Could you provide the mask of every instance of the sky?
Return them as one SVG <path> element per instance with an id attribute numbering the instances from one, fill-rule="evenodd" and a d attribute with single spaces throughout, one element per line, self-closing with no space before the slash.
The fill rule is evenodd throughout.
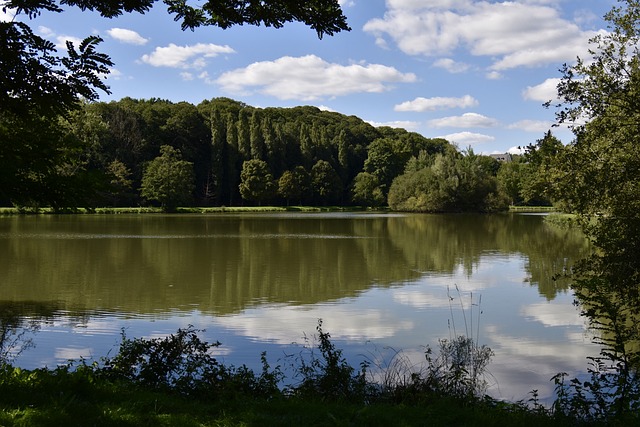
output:
<path id="1" fill-rule="evenodd" d="M 543 108 L 543 103 L 556 98 L 556 88 L 562 64 L 575 62 L 576 57 L 588 58 L 589 38 L 608 29 L 601 17 L 618 2 L 613 0 L 339 0 L 352 31 L 318 39 L 316 32 L 300 23 L 290 23 L 279 29 L 248 26 L 239 26 L 224 30 L 214 27 L 182 31 L 161 2 L 145 15 L 129 14 L 113 19 L 101 18 L 98 14 L 69 8 L 62 13 L 45 12 L 29 22 L 35 33 L 56 42 L 62 51 L 66 40 L 79 41 L 89 35 L 98 35 L 104 39 L 98 50 L 109 54 L 115 64 L 107 80 L 112 94 L 101 94 L 101 101 L 118 100 L 126 96 L 141 99 L 157 98 L 195 103 L 218 97 L 228 97 L 255 107 L 288 107 L 307 105 L 358 117 L 376 126 L 400 127 L 432 138 L 441 137 L 457 144 L 461 150 L 470 147 L 477 153 L 504 153 L 536 142 L 549 130 L 565 143 L 571 142 L 572 134 L 564 128 L 554 126 L 555 110 Z M 0 16 L 4 20 L 13 19 L 9 11 Z"/>

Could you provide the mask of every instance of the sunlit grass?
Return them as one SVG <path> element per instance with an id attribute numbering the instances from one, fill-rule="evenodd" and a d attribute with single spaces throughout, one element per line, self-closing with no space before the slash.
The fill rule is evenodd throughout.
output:
<path id="1" fill-rule="evenodd" d="M 384 211 L 385 209 L 379 208 L 375 209 L 355 206 L 346 207 L 334 206 L 327 206 L 323 207 L 309 206 L 235 206 L 229 207 L 222 206 L 218 207 L 178 207 L 175 213 L 209 214 L 222 213 L 289 212 L 348 212 L 371 211 Z M 101 207 L 90 210 L 83 208 L 79 208 L 69 212 L 76 214 L 161 214 L 166 212 L 158 207 Z M 55 213 L 52 209 L 48 208 L 26 209 L 11 207 L 0 207 L 0 215 L 37 214 L 51 214 Z"/>
<path id="2" fill-rule="evenodd" d="M 552 206 L 509 206 L 509 211 L 516 212 L 555 212 L 556 208 Z"/>

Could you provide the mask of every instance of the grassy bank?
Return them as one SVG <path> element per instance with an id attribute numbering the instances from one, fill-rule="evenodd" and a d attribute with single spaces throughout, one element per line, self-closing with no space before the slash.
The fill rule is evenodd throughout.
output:
<path id="1" fill-rule="evenodd" d="M 513 407 L 484 404 L 469 405 L 464 402 L 441 398 L 418 404 L 386 403 L 366 404 L 283 397 L 268 399 L 246 395 L 228 396 L 204 395 L 197 398 L 133 385 L 129 383 L 100 379 L 86 372 L 41 371 L 5 371 L 0 388 L 0 426 L 213 426 L 217 427 L 236 426 L 366 426 L 557 426 L 567 425 L 558 420 Z"/>
<path id="2" fill-rule="evenodd" d="M 318 322 L 318 347 L 309 348 L 295 359 L 295 376 L 286 381 L 279 366 L 270 367 L 263 353 L 263 369 L 256 373 L 245 367 L 223 366 L 212 356 L 211 350 L 221 344 L 200 341 L 197 330 L 190 327 L 164 338 L 123 340 L 116 355 L 90 364 L 83 362 L 51 369 L 24 370 L 0 362 L 0 426 L 11 426 L 357 426 L 562 426 L 637 425 L 638 415 L 633 413 L 620 417 L 595 420 L 576 419 L 560 405 L 553 409 L 542 408 L 536 401 L 511 403 L 497 401 L 484 395 L 483 371 L 492 354 L 488 348 L 462 336 L 450 342 L 441 340 L 439 351 L 426 350 L 426 366 L 419 370 L 407 370 L 400 364 L 394 366 L 382 383 L 371 380 L 369 368 L 374 368 L 364 363 L 359 370 L 349 365 Z"/>
<path id="3" fill-rule="evenodd" d="M 510 212 L 555 212 L 556 210 L 554 207 L 550 206 L 510 206 L 509 209 Z"/>
<path id="4" fill-rule="evenodd" d="M 314 206 L 238 206 L 228 207 L 222 206 L 220 207 L 180 207 L 176 209 L 176 213 L 208 214 L 219 213 L 241 213 L 264 212 L 365 212 L 369 211 L 378 212 L 390 211 L 388 208 L 372 208 L 356 206 L 345 207 L 335 206 L 318 207 Z M 163 209 L 156 207 L 103 207 L 90 210 L 83 208 L 78 208 L 68 213 L 87 214 L 155 214 L 164 213 Z M 35 214 L 52 214 L 56 213 L 50 208 L 29 209 L 10 207 L 0 207 L 0 215 Z M 556 210 L 552 207 L 510 206 L 509 212 L 553 212 Z"/>
<path id="5" fill-rule="evenodd" d="M 272 206 L 249 206 L 223 207 L 180 207 L 176 209 L 175 213 L 207 214 L 220 213 L 241 213 L 264 212 L 355 212 L 378 211 L 387 211 L 381 207 L 376 209 L 363 207 L 349 207 L 329 206 L 325 207 L 303 206 L 290 206 L 286 207 Z M 72 211 L 61 213 L 88 214 L 158 214 L 165 213 L 161 208 L 153 207 L 104 207 L 90 210 L 79 208 Z M 53 214 L 58 213 L 49 208 L 27 209 L 8 207 L 0 207 L 0 215 L 37 214 Z"/>

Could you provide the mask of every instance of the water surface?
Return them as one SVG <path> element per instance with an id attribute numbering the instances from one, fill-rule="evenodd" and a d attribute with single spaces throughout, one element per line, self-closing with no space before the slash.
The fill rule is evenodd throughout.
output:
<path id="1" fill-rule="evenodd" d="M 129 337 L 158 337 L 190 324 L 203 329 L 204 339 L 223 342 L 218 354 L 226 363 L 258 367 L 260 351 L 266 350 L 272 364 L 285 363 L 285 355 L 295 353 L 306 338 L 312 337 L 319 318 L 326 329 L 356 367 L 362 359 L 383 360 L 399 350 L 415 364 L 423 362 L 424 345 L 437 346 L 438 339 L 466 333 L 496 351 L 490 367 L 491 395 L 512 400 L 527 399 L 527 392 L 537 388 L 544 398 L 552 392 L 551 376 L 559 372 L 579 373 L 587 367 L 585 356 L 598 354 L 564 280 L 552 280 L 588 251 L 585 239 L 579 233 L 546 226 L 541 215 L 428 215 L 332 213 L 328 214 L 285 214 L 12 216 L 0 218 L 0 309 L 21 320 L 38 322 L 39 330 L 32 335 L 36 347 L 21 354 L 15 363 L 26 368 L 57 365 L 75 357 L 99 358 L 115 351 L 123 329 Z"/>

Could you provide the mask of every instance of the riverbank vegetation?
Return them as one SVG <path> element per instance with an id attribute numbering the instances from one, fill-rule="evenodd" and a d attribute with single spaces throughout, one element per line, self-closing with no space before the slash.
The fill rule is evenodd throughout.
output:
<path id="1" fill-rule="evenodd" d="M 0 423 L 7 426 L 102 425 L 240 426 L 263 425 L 360 425 L 364 426 L 413 425 L 525 426 L 608 425 L 625 425 L 638 421 L 637 414 L 617 414 L 615 418 L 588 420 L 574 417 L 561 399 L 549 410 L 538 403 L 534 391 L 529 402 L 510 403 L 497 401 L 486 396 L 485 370 L 492 354 L 490 349 L 462 336 L 440 341 L 438 349 L 426 348 L 424 365 L 411 366 L 404 362 L 399 354 L 383 368 L 364 359 L 357 369 L 348 364 L 319 321 L 313 346 L 304 347 L 280 365 L 271 367 L 263 353 L 261 372 L 255 372 L 244 366 L 224 366 L 211 353 L 221 343 L 207 343 L 200 340 L 197 330 L 189 327 L 164 338 L 143 339 L 123 337 L 117 354 L 92 363 L 86 361 L 50 369 L 22 370 L 4 362 L 0 368 Z"/>
<path id="2" fill-rule="evenodd" d="M 311 107 L 279 108 L 256 108 L 225 98 L 212 99 L 196 105 L 158 100 L 138 100 L 127 98 L 109 103 L 86 103 L 61 121 L 59 130 L 72 145 L 60 149 L 66 153 L 60 163 L 43 171 L 30 170 L 38 165 L 36 152 L 24 171 L 2 177 L 4 181 L 0 187 L 0 204 L 27 209 L 50 207 L 56 211 L 102 207 L 155 206 L 171 212 L 178 206 L 222 207 L 276 205 L 349 206 L 390 207 L 397 210 L 425 212 L 501 211 L 510 204 L 551 205 L 539 172 L 546 158 L 539 153 L 561 144 L 550 134 L 531 147 L 528 154 L 509 156 L 510 162 L 500 162 L 493 157 L 475 154 L 470 148 L 462 152 L 443 139 L 432 139 L 400 129 L 372 126 L 358 118 Z"/>
<path id="3" fill-rule="evenodd" d="M 160 100 L 126 99 L 107 103 L 85 103 L 62 120 L 58 130 L 71 145 L 59 148 L 65 153 L 56 165 L 47 165 L 47 171 L 36 171 L 39 153 L 31 153 L 32 161 L 19 173 L 3 175 L 0 190 L 0 203 L 26 209 L 49 207 L 57 211 L 81 208 L 139 206 L 156 206 L 173 211 L 177 205 L 219 207 L 304 204 L 316 206 L 387 206 L 400 210 L 433 212 L 452 211 L 493 211 L 506 209 L 509 203 L 548 204 L 548 200 L 532 189 L 538 184 L 531 182 L 533 163 L 516 155 L 510 163 L 502 164 L 492 157 L 474 154 L 470 149 L 460 152 L 445 140 L 428 138 L 400 129 L 374 127 L 355 117 L 320 110 L 314 107 L 278 108 L 256 108 L 225 98 L 204 101 L 197 106 Z"/>

